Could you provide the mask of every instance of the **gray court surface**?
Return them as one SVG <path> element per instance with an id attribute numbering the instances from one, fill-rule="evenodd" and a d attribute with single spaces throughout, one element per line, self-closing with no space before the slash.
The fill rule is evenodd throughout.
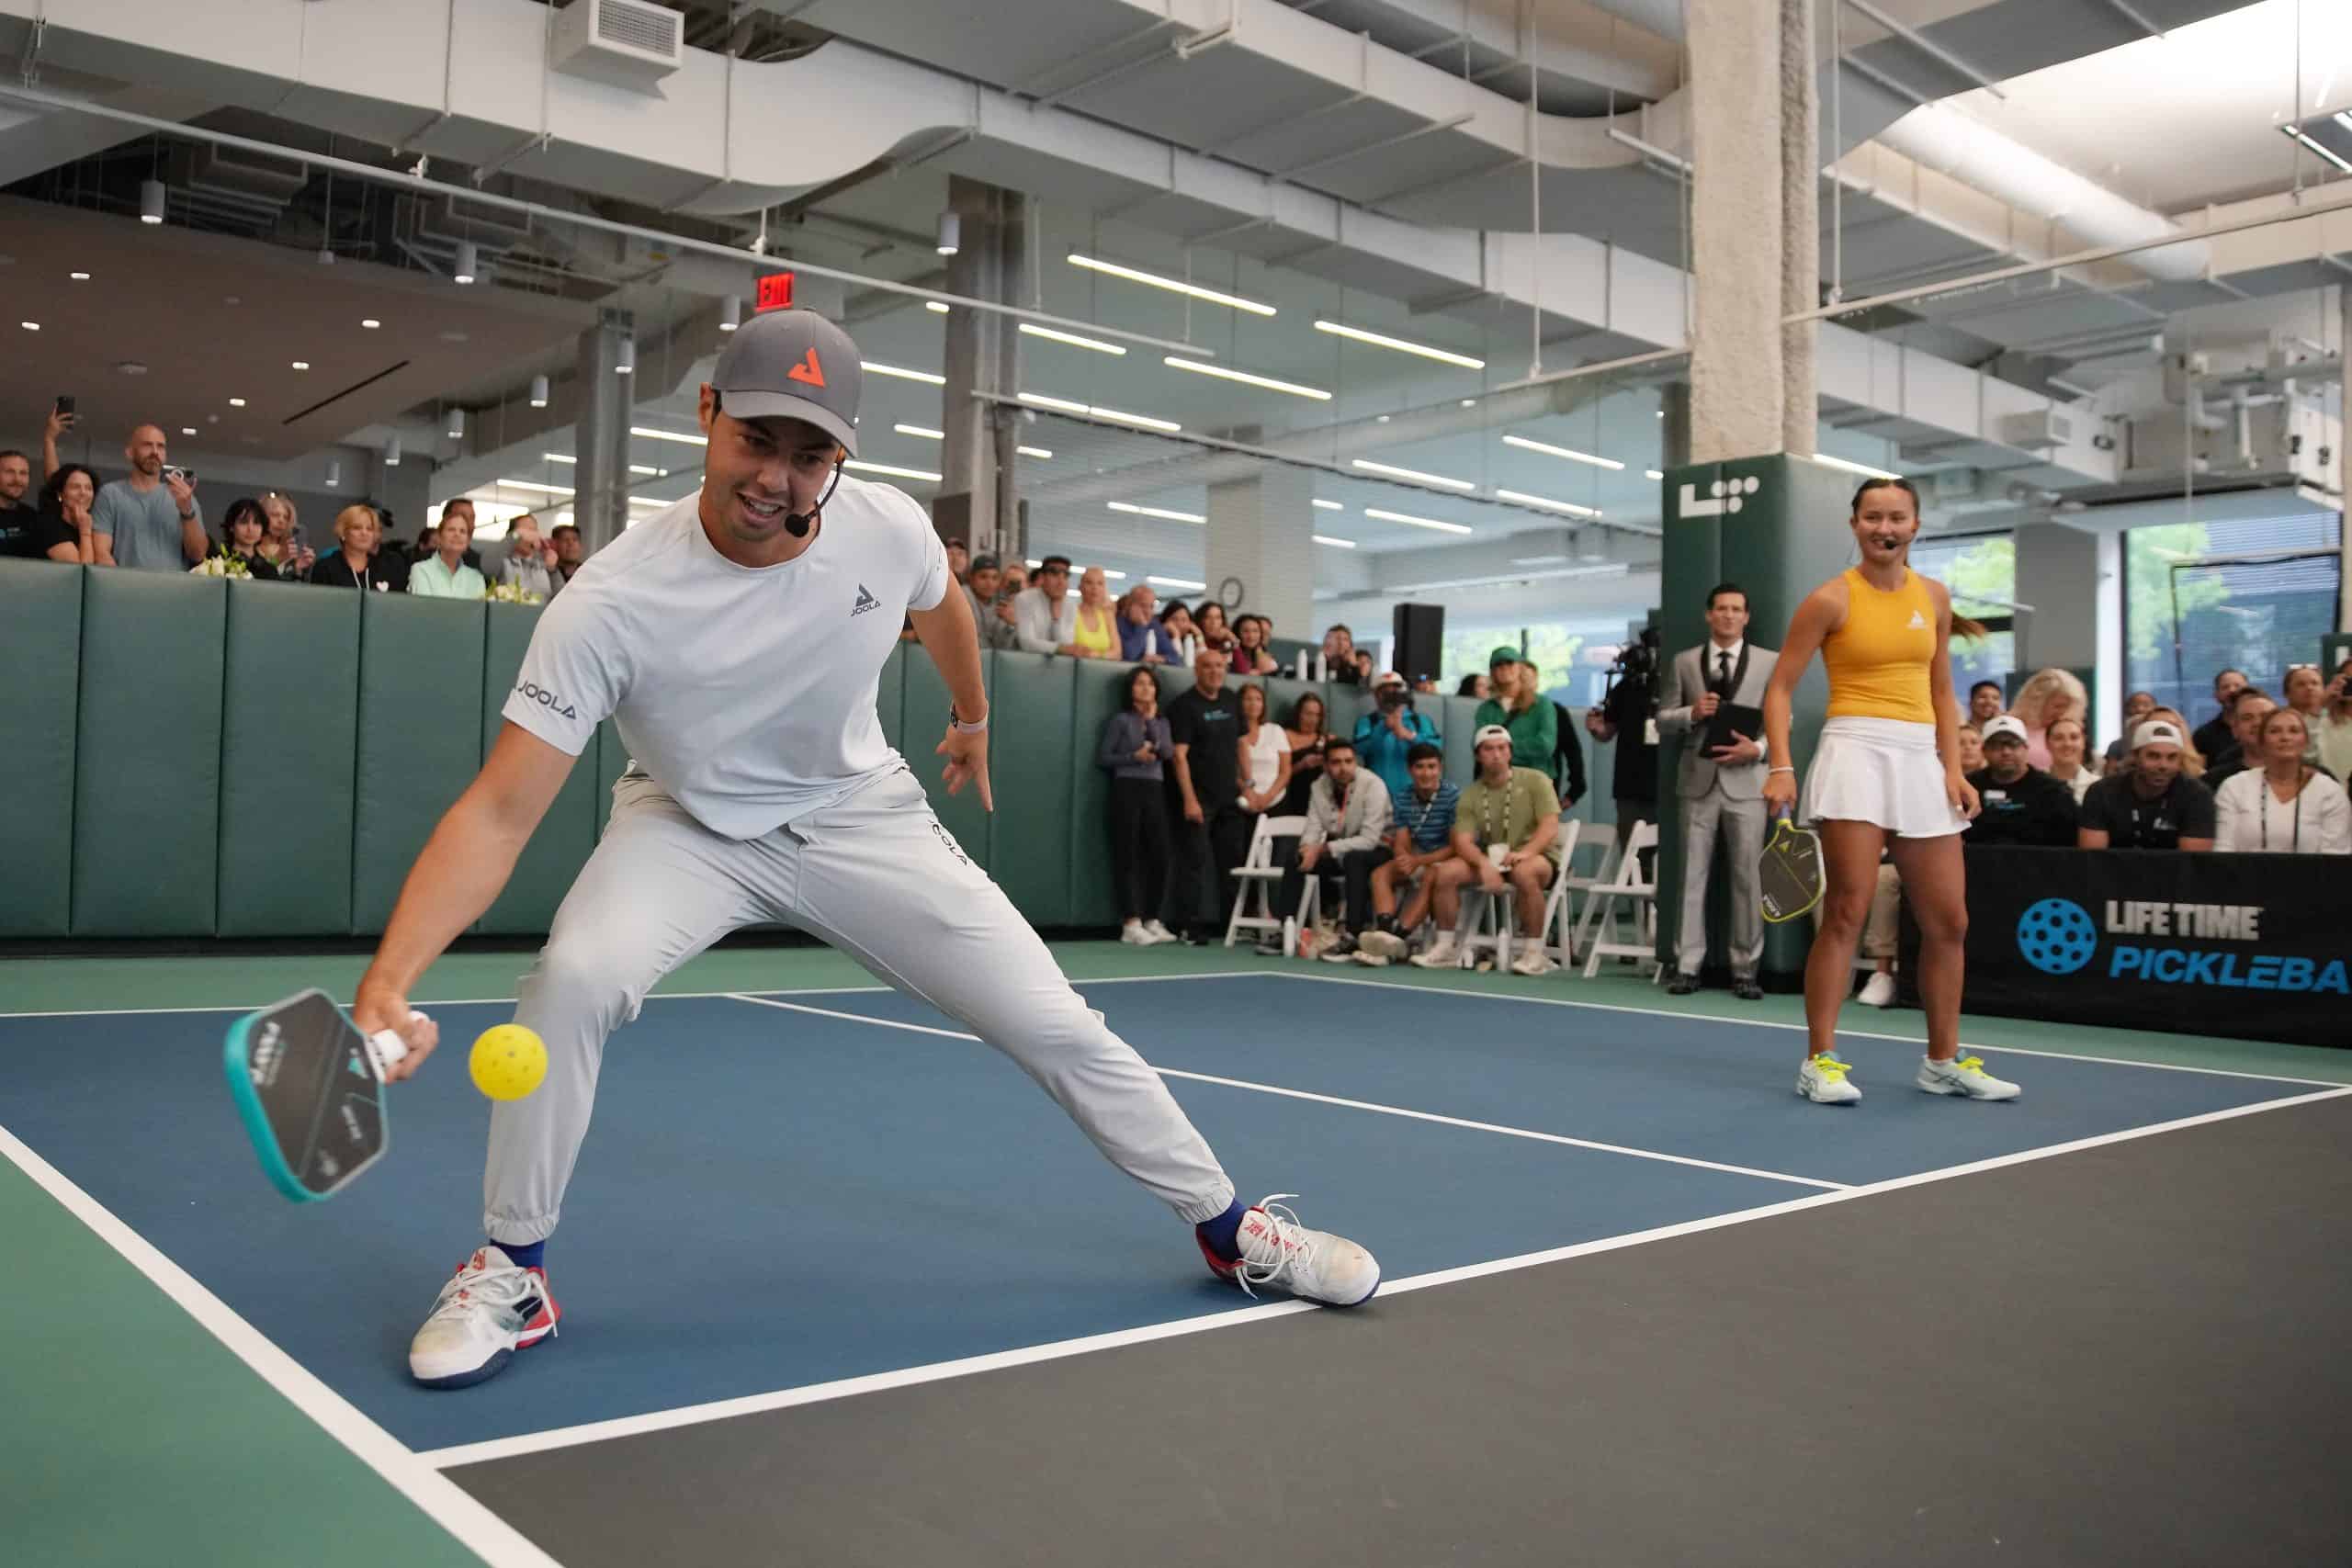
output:
<path id="1" fill-rule="evenodd" d="M 1358 1314 L 1313 1313 L 983 1374 L 452 1469 L 449 1475 L 572 1568 L 718 1562 L 884 1568 L 1203 1563 L 1755 1565 L 2338 1564 L 2352 1562 L 2352 1376 L 2344 1349 L 2352 1303 L 2352 1104 L 2336 1098 L 1384 1299 Z"/>

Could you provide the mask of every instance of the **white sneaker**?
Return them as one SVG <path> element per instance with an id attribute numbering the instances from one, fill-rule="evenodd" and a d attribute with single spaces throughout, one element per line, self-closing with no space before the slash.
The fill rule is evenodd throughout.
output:
<path id="1" fill-rule="evenodd" d="M 1995 1077 L 1985 1070 L 1980 1057 L 1970 1055 L 1944 1063 L 1924 1057 L 1916 1081 L 1919 1089 L 1928 1093 L 2004 1102 L 2018 1098 L 2021 1092 L 2019 1085 Z"/>
<path id="2" fill-rule="evenodd" d="M 560 1311 L 548 1290 L 544 1269 L 516 1267 L 500 1247 L 485 1245 L 442 1287 L 434 1310 L 413 1338 L 409 1358 L 413 1379 L 429 1388 L 458 1388 L 484 1381 L 503 1369 L 516 1351 L 555 1336 Z"/>
<path id="3" fill-rule="evenodd" d="M 1119 939 L 1123 944 L 1135 945 L 1153 945 L 1153 939 L 1149 937 L 1141 922 L 1133 919 L 1124 922 Z"/>
<path id="4" fill-rule="evenodd" d="M 1374 928 L 1366 931 L 1358 940 L 1359 962 L 1364 962 L 1366 954 L 1385 964 L 1405 955 L 1408 946 L 1405 938 L 1384 929 Z"/>
<path id="5" fill-rule="evenodd" d="M 1361 948 L 1352 956 L 1354 963 L 1360 966 L 1372 967 L 1382 967 L 1389 965 L 1391 959 Z"/>
<path id="6" fill-rule="evenodd" d="M 1172 942 L 1182 940 L 1165 926 L 1162 921 L 1156 918 L 1146 922 L 1143 929 L 1151 944 Z"/>
<path id="7" fill-rule="evenodd" d="M 1552 972 L 1556 966 L 1540 949 L 1531 947 L 1512 961 L 1510 966 L 1512 973 L 1527 977 L 1540 977 Z"/>
<path id="8" fill-rule="evenodd" d="M 1846 1080 L 1851 1066 L 1838 1059 L 1834 1051 L 1808 1058 L 1801 1069 L 1794 1088 L 1797 1094 L 1816 1103 L 1843 1104 L 1857 1102 L 1861 1097 L 1860 1089 Z"/>
<path id="9" fill-rule="evenodd" d="M 1858 995 L 1861 1005 L 1883 1009 L 1893 1006 L 1896 996 L 1895 983 L 1892 972 L 1875 971 Z"/>
<path id="10" fill-rule="evenodd" d="M 1204 1255 L 1214 1273 L 1237 1284 L 1254 1299 L 1257 1286 L 1273 1286 L 1297 1297 L 1334 1306 L 1355 1306 L 1371 1298 L 1380 1280 L 1378 1262 L 1362 1246 L 1338 1235 L 1307 1228 L 1279 1201 L 1295 1194 L 1272 1194 L 1247 1212 L 1237 1233 L 1242 1255 L 1238 1262 L 1219 1259 L 1202 1243 Z"/>
<path id="11" fill-rule="evenodd" d="M 1426 952 L 1412 956 L 1409 961 L 1413 965 L 1425 968 L 1456 967 L 1458 963 L 1454 937 L 1450 931 L 1439 935 Z"/>

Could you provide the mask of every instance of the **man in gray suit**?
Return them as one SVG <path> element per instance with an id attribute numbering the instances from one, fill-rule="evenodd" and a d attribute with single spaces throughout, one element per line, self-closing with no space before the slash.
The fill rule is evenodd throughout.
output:
<path id="1" fill-rule="evenodd" d="M 1757 972 L 1764 941 L 1757 880 L 1767 818 L 1760 793 L 1767 769 L 1758 723 L 1745 713 L 1727 718 L 1720 711 L 1729 707 L 1759 714 L 1778 654 L 1744 640 L 1749 615 L 1746 593 L 1729 581 L 1711 589 L 1708 598 L 1709 642 L 1675 656 L 1657 719 L 1660 732 L 1685 734 L 1677 782 L 1682 808 L 1683 895 L 1670 996 L 1694 993 L 1707 948 L 1705 912 L 1708 881 L 1718 835 L 1725 840 L 1731 866 L 1730 954 L 1736 994 L 1744 1000 L 1761 999 Z"/>

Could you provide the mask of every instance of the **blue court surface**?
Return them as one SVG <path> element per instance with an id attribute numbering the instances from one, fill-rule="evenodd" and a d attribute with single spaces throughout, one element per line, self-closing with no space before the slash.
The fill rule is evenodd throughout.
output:
<path id="1" fill-rule="evenodd" d="M 1221 1313 L 1250 1303 L 1204 1274 L 1187 1229 L 1107 1165 L 1025 1077 L 928 1006 L 884 990 L 653 998 L 608 1048 L 594 1123 L 548 1259 L 564 1332 L 479 1393 L 428 1393 L 406 1381 L 404 1346 L 447 1274 L 475 1244 L 486 1107 L 463 1071 L 462 1043 L 512 1011 L 504 1002 L 436 1007 L 448 1046 L 423 1078 L 393 1090 L 391 1156 L 333 1203 L 296 1206 L 277 1197 L 259 1173 L 220 1079 L 221 1011 L 0 1017 L 0 1122 L 300 1362 L 411 1448 L 427 1450 Z M 1959 1103 L 1913 1090 L 1917 1045 L 1855 1037 L 1860 1108 L 1819 1108 L 1790 1093 L 1803 1035 L 1787 1028 L 1303 976 L 1292 972 L 1080 985 L 1114 1027 L 1160 1069 L 1248 1196 L 1295 1190 L 1302 1217 L 1370 1245 L 1391 1281 L 1760 1207 L 2309 1092 L 2295 1080 L 2021 1054 L 1987 1056 L 2027 1090 L 2014 1104 Z"/>

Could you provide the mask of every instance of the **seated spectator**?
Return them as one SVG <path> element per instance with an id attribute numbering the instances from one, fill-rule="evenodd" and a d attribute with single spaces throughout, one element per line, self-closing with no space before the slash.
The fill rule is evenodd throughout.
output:
<path id="1" fill-rule="evenodd" d="M 944 543 L 944 551 L 950 575 L 958 585 L 967 585 L 970 564 L 970 553 L 967 543 L 959 539 L 950 539 Z"/>
<path id="2" fill-rule="evenodd" d="M 1292 770 L 1290 740 L 1283 728 L 1271 719 L 1267 692 L 1261 684 L 1241 686 L 1236 697 L 1240 730 L 1238 748 L 1240 810 L 1251 818 L 1262 815 L 1285 796 Z"/>
<path id="3" fill-rule="evenodd" d="M 1200 649 L 1200 640 L 1187 604 L 1180 601 L 1172 601 L 1159 612 L 1160 631 L 1170 650 L 1170 661 L 1184 666 L 1192 666 Z"/>
<path id="4" fill-rule="evenodd" d="M 1120 598 L 1116 604 L 1116 618 L 1121 642 L 1121 657 L 1129 661 L 1151 665 L 1176 663 L 1176 649 L 1158 617 L 1157 593 L 1148 584 L 1137 584 Z"/>
<path id="5" fill-rule="evenodd" d="M 984 554 L 971 559 L 962 588 L 974 620 L 978 646 L 984 649 L 1009 649 L 1016 647 L 1017 629 L 1009 600 L 999 603 L 1004 576 L 996 556 Z"/>
<path id="6" fill-rule="evenodd" d="M 2232 775 L 2215 793 L 2217 826 L 2214 847 L 2222 852 L 2352 854 L 2352 800 L 2334 776 L 2302 760 L 2309 744 L 2306 716 L 2295 707 L 2285 707 L 2269 712 L 2255 737 L 2261 762 Z"/>
<path id="7" fill-rule="evenodd" d="M 2177 725 L 2154 718 L 2143 722 L 2134 734 L 2131 772 L 2099 781 L 2082 802 L 2076 841 L 2080 848 L 2204 851 L 2212 850 L 2217 818 L 2212 792 L 2183 772 L 2185 735 Z"/>
<path id="8" fill-rule="evenodd" d="M 1333 624 L 1324 635 L 1321 646 L 1321 679 L 1350 684 L 1359 683 L 1359 671 L 1355 661 L 1351 630 L 1345 624 Z"/>
<path id="9" fill-rule="evenodd" d="M 2086 730 L 2082 720 L 2072 716 L 2054 721 L 2045 732 L 2052 761 L 2048 775 L 2067 788 L 2077 806 L 2099 776 L 2085 761 Z"/>
<path id="10" fill-rule="evenodd" d="M 2088 696 L 2080 680 L 2065 669 L 2049 668 L 2038 671 L 2021 686 L 2008 711 L 2024 724 L 2027 737 L 2026 761 L 2033 768 L 2045 771 L 2052 761 L 2046 740 L 2047 726 L 2064 716 L 2087 717 Z"/>
<path id="11" fill-rule="evenodd" d="M 1478 705 L 1474 721 L 1481 728 L 1491 726 L 1505 728 L 1513 738 L 1512 765 L 1552 773 L 1558 738 L 1557 709 L 1538 689 L 1535 667 L 1522 660 L 1517 649 L 1502 644 L 1490 652 L 1489 684 L 1494 694 Z"/>
<path id="12" fill-rule="evenodd" d="M 1988 844 L 2064 848 L 2075 845 L 2077 825 L 2077 806 L 2071 788 L 2028 763 L 2028 732 L 2024 722 L 2016 715 L 2001 715 L 1984 724 L 1983 741 L 1985 767 L 1966 776 L 1979 795 L 1983 808 L 1969 829 L 1963 844 L 1971 847 Z M 2062 721 L 2080 726 L 2071 718 Z"/>
<path id="13" fill-rule="evenodd" d="M 110 555 L 101 555 L 99 536 L 96 531 L 92 510 L 99 484 L 96 473 L 85 466 L 68 463 L 58 468 L 44 486 L 28 539 L 39 557 L 66 564 L 113 565 Z"/>
<path id="14" fill-rule="evenodd" d="M 1266 645 L 1271 622 L 1261 616 L 1244 615 L 1235 624 L 1237 649 L 1233 669 L 1238 674 L 1250 677 L 1262 677 L 1279 673 L 1280 666 Z"/>
<path id="15" fill-rule="evenodd" d="M 212 548 L 190 480 L 177 468 L 166 472 L 166 442 L 161 428 L 146 423 L 131 431 L 123 450 L 132 471 L 125 478 L 102 484 L 92 508 L 94 550 L 101 561 L 136 570 L 181 572 L 204 560 Z"/>
<path id="16" fill-rule="evenodd" d="M 218 554 L 231 561 L 241 563 L 250 578 L 264 581 L 279 581 L 278 566 L 258 552 L 267 528 L 267 517 L 257 499 L 247 497 L 233 501 L 224 516 Z"/>
<path id="17" fill-rule="evenodd" d="M 2190 778 L 2203 780 L 2210 762 L 2192 740 L 2182 749 L 2182 773 Z M 2146 719 L 2169 724 L 2185 735 L 2191 733 L 2184 716 L 2175 709 L 2160 705 L 2149 711 Z M 2122 771 L 2129 772 L 2132 764 L 2132 752 L 2127 746 Z M 2137 735 L 2136 727 L 2127 734 Z"/>
<path id="18" fill-rule="evenodd" d="M 301 531 L 295 503 L 280 491 L 267 491 L 260 498 L 267 525 L 257 553 L 274 564 L 283 581 L 308 581 L 317 559 Z"/>
<path id="19" fill-rule="evenodd" d="M 1230 669 L 1238 648 L 1238 641 L 1230 628 L 1227 611 L 1219 603 L 1204 600 L 1194 614 L 1194 622 L 1204 649 L 1213 649 L 1225 655 Z"/>
<path id="20" fill-rule="evenodd" d="M 1390 859 L 1374 869 L 1370 884 L 1371 920 L 1360 936 L 1357 963 L 1370 966 L 1385 965 L 1406 953 L 1409 940 L 1430 912 L 1444 869 L 1452 866 L 1451 880 L 1456 890 L 1471 871 L 1453 852 L 1453 840 L 1460 788 L 1443 778 L 1442 749 L 1421 742 L 1408 753 L 1412 786 L 1393 801 L 1394 823 L 1389 844 Z M 1401 916 L 1397 908 L 1397 888 L 1411 889 Z"/>
<path id="21" fill-rule="evenodd" d="M 1070 560 L 1057 555 L 1045 558 L 1035 573 L 1032 585 L 1022 590 L 1015 597 L 1016 643 L 1020 650 L 1047 654 L 1076 654 L 1071 634 L 1073 609 L 1067 598 Z"/>
<path id="22" fill-rule="evenodd" d="M 365 503 L 345 506 L 334 518 L 334 528 L 339 547 L 318 561 L 310 579 L 311 584 L 356 589 L 364 592 L 405 592 L 411 568 L 398 553 L 382 550 L 382 526 L 377 511 Z"/>
<path id="23" fill-rule="evenodd" d="M 0 450 L 0 558 L 33 558 L 47 556 L 48 550 L 36 545 L 36 527 L 40 515 L 39 506 L 26 499 L 32 486 L 29 457 L 20 450 Z"/>
<path id="24" fill-rule="evenodd" d="M 1970 687 L 1966 720 L 1980 727 L 2005 710 L 2003 687 L 2000 682 L 1990 680 L 1980 680 Z"/>
<path id="25" fill-rule="evenodd" d="M 1458 684 L 1455 694 L 1484 701 L 1493 694 L 1490 677 L 1483 673 L 1473 672 L 1464 676 Z"/>
<path id="26" fill-rule="evenodd" d="M 2129 694 L 2124 702 L 2122 732 L 2108 745 L 2103 754 L 2106 761 L 2120 762 L 2128 750 L 2127 740 L 2141 721 L 2152 716 L 2158 701 L 2151 692 L 2140 691 Z"/>
<path id="27" fill-rule="evenodd" d="M 1114 878 L 1123 918 L 1120 942 L 1133 945 L 1151 945 L 1179 940 L 1157 917 L 1166 889 L 1171 850 L 1164 795 L 1164 769 L 1175 750 L 1168 720 L 1159 710 L 1159 686 L 1149 668 L 1136 668 L 1126 679 L 1123 708 L 1105 721 L 1098 750 L 1098 763 L 1111 773 L 1110 824 Z"/>
<path id="28" fill-rule="evenodd" d="M 2231 740 L 2222 758 L 2210 761 L 2203 782 L 2209 789 L 2217 789 L 2231 777 L 2250 768 L 2259 772 L 2261 765 L 2259 733 L 2262 723 L 2278 706 L 2271 697 L 2260 689 L 2248 684 L 2233 693 L 2230 700 Z"/>
<path id="29" fill-rule="evenodd" d="M 2323 691 L 2326 703 L 2323 716 L 2312 725 L 2318 764 L 2344 782 L 2352 783 L 2352 657 L 2346 658 Z"/>
<path id="30" fill-rule="evenodd" d="M 1435 725 L 1413 707 L 1403 677 L 1392 671 L 1384 673 L 1374 686 L 1375 708 L 1358 721 L 1352 745 L 1363 766 L 1379 776 L 1392 799 L 1411 786 L 1408 757 L 1410 748 L 1420 741 L 1442 745 L 1442 738 Z"/>
<path id="31" fill-rule="evenodd" d="M 2312 741 L 2303 761 L 2318 766 L 2317 734 L 2327 706 L 2327 678 L 2317 665 L 2294 665 L 2288 668 L 2282 679 L 2285 705 L 2302 714 Z"/>
<path id="32" fill-rule="evenodd" d="M 479 569 L 465 562 L 472 533 L 471 508 L 458 511 L 454 502 L 445 510 L 435 534 L 435 554 L 412 566 L 407 592 L 413 595 L 480 601 L 487 597 L 487 584 Z"/>
<path id="33" fill-rule="evenodd" d="M 498 569 L 498 583 L 543 601 L 553 593 L 554 546 L 542 536 L 537 517 L 528 513 L 518 515 L 508 526 L 505 555 Z"/>
<path id="34" fill-rule="evenodd" d="M 549 539 L 554 547 L 556 562 L 550 582 L 550 594 L 559 592 L 577 572 L 584 562 L 584 543 L 576 526 L 567 524 L 560 524 L 549 532 Z"/>
<path id="35" fill-rule="evenodd" d="M 1069 643 L 1066 650 L 1080 658 L 1109 660 L 1118 658 L 1121 641 L 1103 569 L 1089 566 L 1080 575 L 1079 601 L 1071 615 Z"/>
<path id="36" fill-rule="evenodd" d="M 1390 857 L 1385 841 L 1392 818 L 1392 799 L 1379 777 L 1359 765 L 1355 750 L 1348 741 L 1335 737 L 1327 744 L 1323 776 L 1311 790 L 1306 829 L 1295 851 L 1287 857 L 1273 908 L 1277 918 L 1287 920 L 1296 916 L 1307 874 L 1342 882 L 1343 932 L 1321 956 L 1331 962 L 1348 962 L 1356 951 L 1357 940 L 1371 914 L 1370 880 L 1375 869 Z M 1281 952 L 1279 937 L 1261 942 L 1258 952 L 1271 955 Z"/>
<path id="37" fill-rule="evenodd" d="M 1484 892 L 1512 893 L 1517 927 L 1526 944 L 1510 966 L 1516 975 L 1537 977 L 1555 967 L 1541 949 L 1546 892 L 1559 872 L 1559 805 L 1550 778 L 1544 772 L 1511 765 L 1511 734 L 1500 726 L 1481 728 L 1474 739 L 1479 776 L 1459 795 L 1453 837 L 1455 858 L 1467 871 L 1460 885 L 1476 884 Z M 1419 967 L 1442 967 L 1456 962 L 1453 924 L 1442 913 L 1447 889 L 1440 885 L 1441 929 L 1431 949 L 1410 961 Z"/>
<path id="38" fill-rule="evenodd" d="M 461 515 L 465 525 L 467 546 L 461 553 L 461 563 L 479 573 L 482 572 L 483 563 L 479 550 L 472 546 L 472 535 L 478 525 L 474 503 L 467 498 L 458 497 L 444 502 L 441 520 L 446 523 L 454 515 Z M 438 552 L 439 541 L 436 535 L 435 551 Z"/>
<path id="39" fill-rule="evenodd" d="M 1310 692 L 1298 697 L 1284 733 L 1290 748 L 1291 778 L 1282 802 L 1273 809 L 1278 816 L 1302 815 L 1306 811 L 1313 784 L 1321 777 L 1329 735 L 1326 705 L 1321 695 Z"/>
<path id="40" fill-rule="evenodd" d="M 1972 720 L 1962 720 L 1957 728 L 1957 744 L 1963 774 L 1978 771 L 1985 764 L 1981 729 L 1977 723 Z"/>
<path id="41" fill-rule="evenodd" d="M 2214 676 L 2211 692 L 2219 709 L 2215 717 L 2198 727 L 2190 736 L 2190 748 L 2207 759 L 2208 766 L 2217 763 L 2232 744 L 2231 704 L 2233 693 L 2250 684 L 2245 673 L 2234 669 L 2224 669 Z"/>

